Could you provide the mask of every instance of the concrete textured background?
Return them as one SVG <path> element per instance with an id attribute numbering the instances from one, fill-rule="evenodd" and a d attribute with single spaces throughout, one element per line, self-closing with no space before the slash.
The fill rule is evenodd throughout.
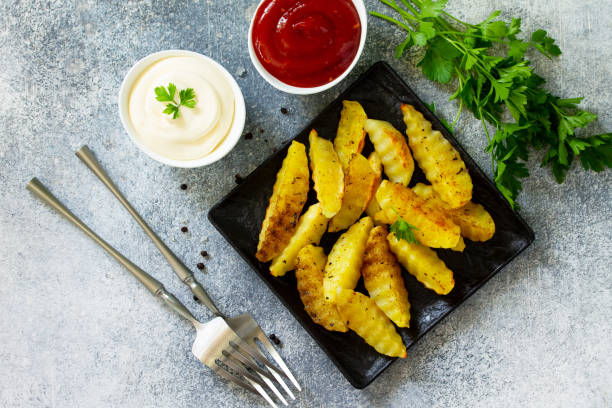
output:
<path id="1" fill-rule="evenodd" d="M 612 405 L 612 364 L 611 191 L 612 173 L 588 174 L 576 167 L 563 185 L 556 185 L 548 170 L 539 168 L 537 153 L 528 165 L 532 173 L 521 196 L 522 213 L 538 237 L 534 245 L 409 351 L 407 360 L 398 362 L 364 391 L 353 389 L 321 350 L 205 219 L 208 209 L 234 186 L 234 174 L 246 175 L 378 59 L 388 61 L 425 101 L 435 101 L 442 116 L 452 118 L 457 107 L 448 101 L 448 89 L 429 83 L 414 66 L 417 53 L 395 61 L 392 46 L 403 38 L 392 26 L 370 18 L 367 46 L 353 73 L 342 84 L 321 95 L 298 97 L 277 92 L 260 78 L 249 61 L 246 45 L 248 22 L 257 2 L 244 0 L 146 1 L 0 1 L 0 175 L 2 199 L 0 203 L 0 405 L 4 407 L 233 407 L 264 406 L 258 399 L 225 384 L 194 359 L 189 350 L 195 334 L 190 326 L 153 298 L 109 256 L 23 188 L 30 177 L 37 176 L 82 219 L 144 269 L 153 273 L 202 318 L 208 316 L 175 277 L 156 249 L 122 207 L 73 154 L 86 142 L 137 209 L 190 267 L 203 260 L 207 272 L 195 272 L 225 312 L 251 311 L 267 333 L 276 333 L 283 342 L 281 353 L 305 388 L 293 406 L 316 407 L 510 407 L 604 407 Z M 194 50 L 216 59 L 235 75 L 247 101 L 248 118 L 245 131 L 253 132 L 253 140 L 242 140 L 227 158 L 209 167 L 189 170 L 165 167 L 144 156 L 129 140 L 118 121 L 116 94 L 124 74 L 136 60 L 154 51 L 176 48 Z M 584 96 L 583 106 L 600 115 L 588 132 L 612 130 L 612 1 L 454 0 L 448 7 L 458 16 L 476 22 L 498 7 L 504 17 L 522 16 L 526 32 L 545 27 L 561 46 L 564 54 L 553 62 L 532 54 L 538 72 L 549 80 L 547 87 L 563 97 Z M 489 168 L 483 131 L 471 115 L 465 114 L 456 133 L 460 141 L 484 170 Z M 367 1 L 368 9 L 382 9 L 378 1 Z M 208 250 L 211 258 L 202 260 L 199 251 Z M 188 235 L 179 231 L 184 224 L 190 228 Z M 289 115 L 280 114 L 281 106 L 289 109 Z"/>

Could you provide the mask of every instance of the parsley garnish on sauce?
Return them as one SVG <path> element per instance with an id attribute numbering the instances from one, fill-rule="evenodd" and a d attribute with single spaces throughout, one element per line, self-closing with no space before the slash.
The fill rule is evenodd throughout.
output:
<path id="1" fill-rule="evenodd" d="M 196 103 L 195 97 L 196 97 L 194 90 L 191 88 L 184 89 L 179 91 L 179 102 L 175 102 L 176 87 L 174 83 L 169 83 L 168 87 L 159 86 L 155 88 L 156 100 L 163 102 L 169 102 L 163 112 L 165 114 L 171 115 L 173 119 L 177 119 L 180 116 L 179 107 L 184 106 L 191 109 L 195 107 Z"/>

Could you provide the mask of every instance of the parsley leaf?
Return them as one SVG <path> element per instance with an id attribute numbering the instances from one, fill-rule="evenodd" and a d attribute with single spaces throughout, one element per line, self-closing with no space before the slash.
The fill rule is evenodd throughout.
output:
<path id="1" fill-rule="evenodd" d="M 193 109 L 196 104 L 196 96 L 193 88 L 189 88 L 179 91 L 179 102 L 175 102 L 176 85 L 172 83 L 169 83 L 168 87 L 159 86 L 154 89 L 156 96 L 156 100 L 163 102 L 169 102 L 161 113 L 167 114 L 172 116 L 172 119 L 176 119 L 180 116 L 179 108 L 182 106 Z"/>
<path id="2" fill-rule="evenodd" d="M 485 151 L 491 155 L 491 164 L 496 186 L 514 208 L 518 209 L 517 198 L 522 189 L 522 180 L 530 175 L 525 164 L 533 150 L 545 150 L 541 165 L 549 167 L 558 183 L 563 182 L 574 160 L 579 160 L 585 170 L 602 171 L 612 166 L 612 133 L 584 137 L 576 134 L 578 130 L 587 126 L 596 119 L 596 115 L 578 107 L 582 98 L 561 99 L 544 89 L 545 80 L 536 74 L 525 56 L 530 46 L 549 58 L 561 55 L 561 50 L 544 29 L 535 30 L 528 38 L 521 38 L 521 19 L 514 17 L 509 22 L 499 18 L 501 11 L 495 11 L 479 24 L 466 23 L 444 11 L 447 0 L 380 0 L 400 15 L 401 21 L 377 12 L 370 13 L 398 26 L 407 33 L 406 38 L 396 49 L 396 58 L 401 57 L 408 48 L 416 45 L 426 50 L 418 65 L 425 76 L 435 82 L 452 84 L 455 89 L 450 98 L 459 102 L 459 112 L 451 125 L 445 124 L 450 129 L 457 122 L 464 107 L 469 110 L 482 124 L 488 142 Z M 396 227 L 401 232 L 407 227 L 400 222 Z M 504 120 L 508 117 L 513 118 L 508 122 Z M 433 104 L 429 107 L 434 112 Z"/>
<path id="3" fill-rule="evenodd" d="M 393 207 L 393 209 L 397 215 L 397 219 L 390 227 L 390 232 L 394 233 L 397 240 L 403 239 L 409 243 L 418 243 L 414 235 L 413 230 L 417 230 L 419 229 L 410 224 L 403 219 L 397 212 Z"/>

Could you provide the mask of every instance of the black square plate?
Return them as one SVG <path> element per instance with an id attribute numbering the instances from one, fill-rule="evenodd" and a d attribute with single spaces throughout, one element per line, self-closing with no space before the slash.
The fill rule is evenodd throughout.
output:
<path id="1" fill-rule="evenodd" d="M 323 138 L 334 139 L 343 100 L 355 100 L 361 103 L 369 117 L 389 121 L 402 133 L 405 129 L 400 110 L 400 103 L 410 103 L 432 122 L 434 129 L 440 130 L 459 152 L 466 164 L 473 181 L 473 201 L 483 205 L 491 213 L 496 225 L 496 233 L 492 239 L 484 243 L 477 243 L 466 240 L 466 247 L 463 253 L 446 250 L 437 250 L 440 257 L 454 273 L 456 284 L 450 295 L 440 296 L 422 286 L 413 276 L 403 271 L 411 305 L 411 328 L 398 330 L 408 348 L 443 318 L 458 306 L 534 241 L 533 231 L 510 207 L 491 182 L 426 106 L 392 69 L 385 62 L 377 62 L 294 138 L 307 145 L 308 132 L 314 127 Z M 395 360 L 379 354 L 355 334 L 330 332 L 315 324 L 305 312 L 297 291 L 294 273 L 289 273 L 280 279 L 271 276 L 266 265 L 255 258 L 260 228 L 277 173 L 287 152 L 288 143 L 269 158 L 209 211 L 209 220 L 265 282 L 334 362 L 351 384 L 357 388 L 364 388 Z M 324 235 L 321 245 L 328 253 L 340 233 Z M 410 185 L 427 181 L 420 169 L 416 168 Z M 305 209 L 317 200 L 311 188 Z M 373 148 L 368 140 L 363 154 L 368 154 Z M 361 282 L 356 290 L 364 291 Z"/>

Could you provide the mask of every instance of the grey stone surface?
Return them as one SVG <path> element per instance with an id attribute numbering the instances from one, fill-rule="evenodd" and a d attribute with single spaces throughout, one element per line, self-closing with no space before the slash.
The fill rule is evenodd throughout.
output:
<path id="1" fill-rule="evenodd" d="M 1 0 L 0 5 L 0 189 L 0 407 L 236 407 L 263 406 L 258 399 L 224 384 L 190 355 L 194 333 L 191 327 L 153 298 L 111 258 L 23 188 L 30 177 L 37 176 L 80 217 L 142 268 L 153 273 L 204 319 L 207 315 L 175 278 L 159 253 L 121 206 L 73 155 L 77 148 L 86 142 L 139 211 L 187 264 L 194 267 L 203 248 L 210 253 L 206 273 L 195 272 L 224 311 L 252 313 L 268 333 L 276 333 L 283 341 L 281 352 L 305 388 L 294 406 L 315 407 L 603 407 L 611 405 L 612 364 L 611 191 L 612 173 L 588 174 L 577 168 L 558 186 L 547 170 L 538 168 L 538 154 L 529 165 L 532 174 L 521 197 L 522 214 L 537 233 L 534 245 L 409 351 L 407 360 L 396 363 L 367 389 L 355 391 L 297 322 L 205 219 L 208 209 L 234 186 L 234 174 L 246 175 L 378 59 L 387 60 L 425 101 L 435 101 L 443 117 L 452 118 L 457 106 L 447 101 L 449 89 L 431 84 L 414 67 L 418 54 L 394 61 L 392 45 L 403 39 L 397 29 L 371 18 L 367 46 L 353 73 L 342 84 L 321 95 L 300 97 L 279 93 L 262 80 L 251 65 L 246 48 L 247 25 L 256 1 L 23 1 Z M 189 170 L 164 167 L 145 156 L 129 140 L 118 119 L 116 94 L 124 74 L 135 61 L 153 51 L 176 48 L 198 51 L 218 60 L 235 76 L 246 97 L 248 116 L 246 131 L 253 131 L 253 140 L 242 140 L 226 159 L 208 167 Z M 612 3 L 599 1 L 455 0 L 449 6 L 457 15 L 474 22 L 498 7 L 504 16 L 522 16 L 527 32 L 544 26 L 559 42 L 564 55 L 552 61 L 532 55 L 538 71 L 549 79 L 548 88 L 563 97 L 585 96 L 583 105 L 600 116 L 588 131 L 612 130 Z M 466 113 L 456 133 L 466 149 L 484 169 L 490 168 L 480 124 Z M 381 9 L 377 1 L 367 1 L 369 9 Z M 289 108 L 289 115 L 279 113 L 281 106 Z M 190 233 L 179 232 L 186 224 Z"/>

